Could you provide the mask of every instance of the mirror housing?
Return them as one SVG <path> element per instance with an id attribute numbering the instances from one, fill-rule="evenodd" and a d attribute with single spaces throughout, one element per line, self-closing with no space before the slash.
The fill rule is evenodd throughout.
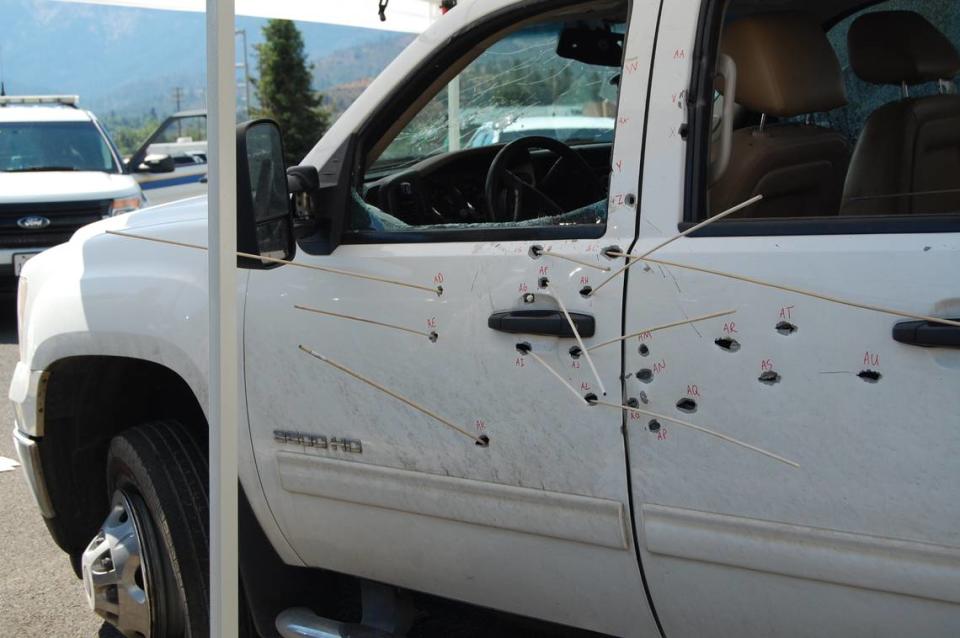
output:
<path id="1" fill-rule="evenodd" d="M 604 28 L 591 28 L 580 26 L 567 26 L 560 33 L 556 52 L 559 57 L 574 60 L 590 65 L 610 67 L 620 67 L 623 59 L 624 35 Z"/>
<path id="2" fill-rule="evenodd" d="M 167 154 L 156 154 L 146 156 L 137 170 L 148 172 L 153 174 L 164 173 L 170 173 L 175 171 L 176 165 L 173 157 Z"/>
<path id="3" fill-rule="evenodd" d="M 291 202 L 288 189 L 281 132 L 277 123 L 267 118 L 241 123 L 237 128 L 237 252 L 289 261 L 295 257 L 296 249 Z M 248 257 L 238 257 L 238 267 L 258 269 L 272 268 L 281 264 Z"/>

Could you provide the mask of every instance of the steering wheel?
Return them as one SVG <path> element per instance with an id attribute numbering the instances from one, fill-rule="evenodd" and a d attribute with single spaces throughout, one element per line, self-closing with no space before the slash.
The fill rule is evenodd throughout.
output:
<path id="1" fill-rule="evenodd" d="M 562 164 L 567 163 L 580 181 L 577 190 L 587 193 L 588 203 L 602 196 L 602 188 L 593 170 L 576 150 L 558 140 L 541 136 L 529 136 L 510 142 L 499 151 L 489 168 L 485 185 L 485 200 L 489 222 L 519 221 L 524 210 L 525 196 L 530 196 L 544 207 L 543 214 L 561 214 L 567 211 L 549 195 L 560 178 Z M 528 151 L 533 148 L 547 150 L 559 157 L 541 178 L 538 174 Z"/>

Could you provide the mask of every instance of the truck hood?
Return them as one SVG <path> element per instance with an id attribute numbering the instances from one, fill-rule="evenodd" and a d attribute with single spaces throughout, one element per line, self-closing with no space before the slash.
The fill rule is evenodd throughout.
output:
<path id="1" fill-rule="evenodd" d="M 93 172 L 50 171 L 52 172 L 0 172 L 0 203 L 31 203 L 77 201 L 139 196 L 141 190 L 130 175 Z"/>
<path id="2" fill-rule="evenodd" d="M 207 196 L 196 197 L 147 208 L 134 212 L 111 217 L 83 227 L 76 232 L 71 241 L 84 241 L 88 238 L 103 234 L 106 229 L 135 232 L 158 227 L 168 227 L 147 234 L 161 238 L 182 234 L 181 227 L 189 227 L 193 229 L 206 226 L 207 216 Z M 197 238 L 199 243 L 206 244 L 206 235 Z"/>

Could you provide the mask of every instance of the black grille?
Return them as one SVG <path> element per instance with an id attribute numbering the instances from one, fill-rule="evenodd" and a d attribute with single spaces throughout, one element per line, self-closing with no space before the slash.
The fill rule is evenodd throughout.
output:
<path id="1" fill-rule="evenodd" d="M 112 199 L 68 202 L 32 203 L 22 204 L 0 204 L 0 248 L 32 247 L 45 248 L 66 242 L 79 227 L 99 220 L 109 213 Z M 17 221 L 30 216 L 41 216 L 51 221 L 45 228 L 21 228 Z"/>

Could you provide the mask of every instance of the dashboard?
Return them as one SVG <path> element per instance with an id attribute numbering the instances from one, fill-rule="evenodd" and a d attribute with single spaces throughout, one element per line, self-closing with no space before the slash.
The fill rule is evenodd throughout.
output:
<path id="1" fill-rule="evenodd" d="M 456 224 L 490 222 L 485 197 L 485 184 L 490 166 L 503 145 L 496 145 L 441 154 L 386 175 L 374 176 L 365 183 L 364 200 L 412 226 L 452 223 Z M 609 177 L 611 145 L 607 143 L 575 147 L 605 185 Z M 534 151 L 529 154 L 532 171 L 542 176 L 556 160 L 556 156 L 546 151 Z M 563 193 L 556 200 L 572 209 L 589 202 L 581 202 L 573 182 L 569 193 Z"/>

